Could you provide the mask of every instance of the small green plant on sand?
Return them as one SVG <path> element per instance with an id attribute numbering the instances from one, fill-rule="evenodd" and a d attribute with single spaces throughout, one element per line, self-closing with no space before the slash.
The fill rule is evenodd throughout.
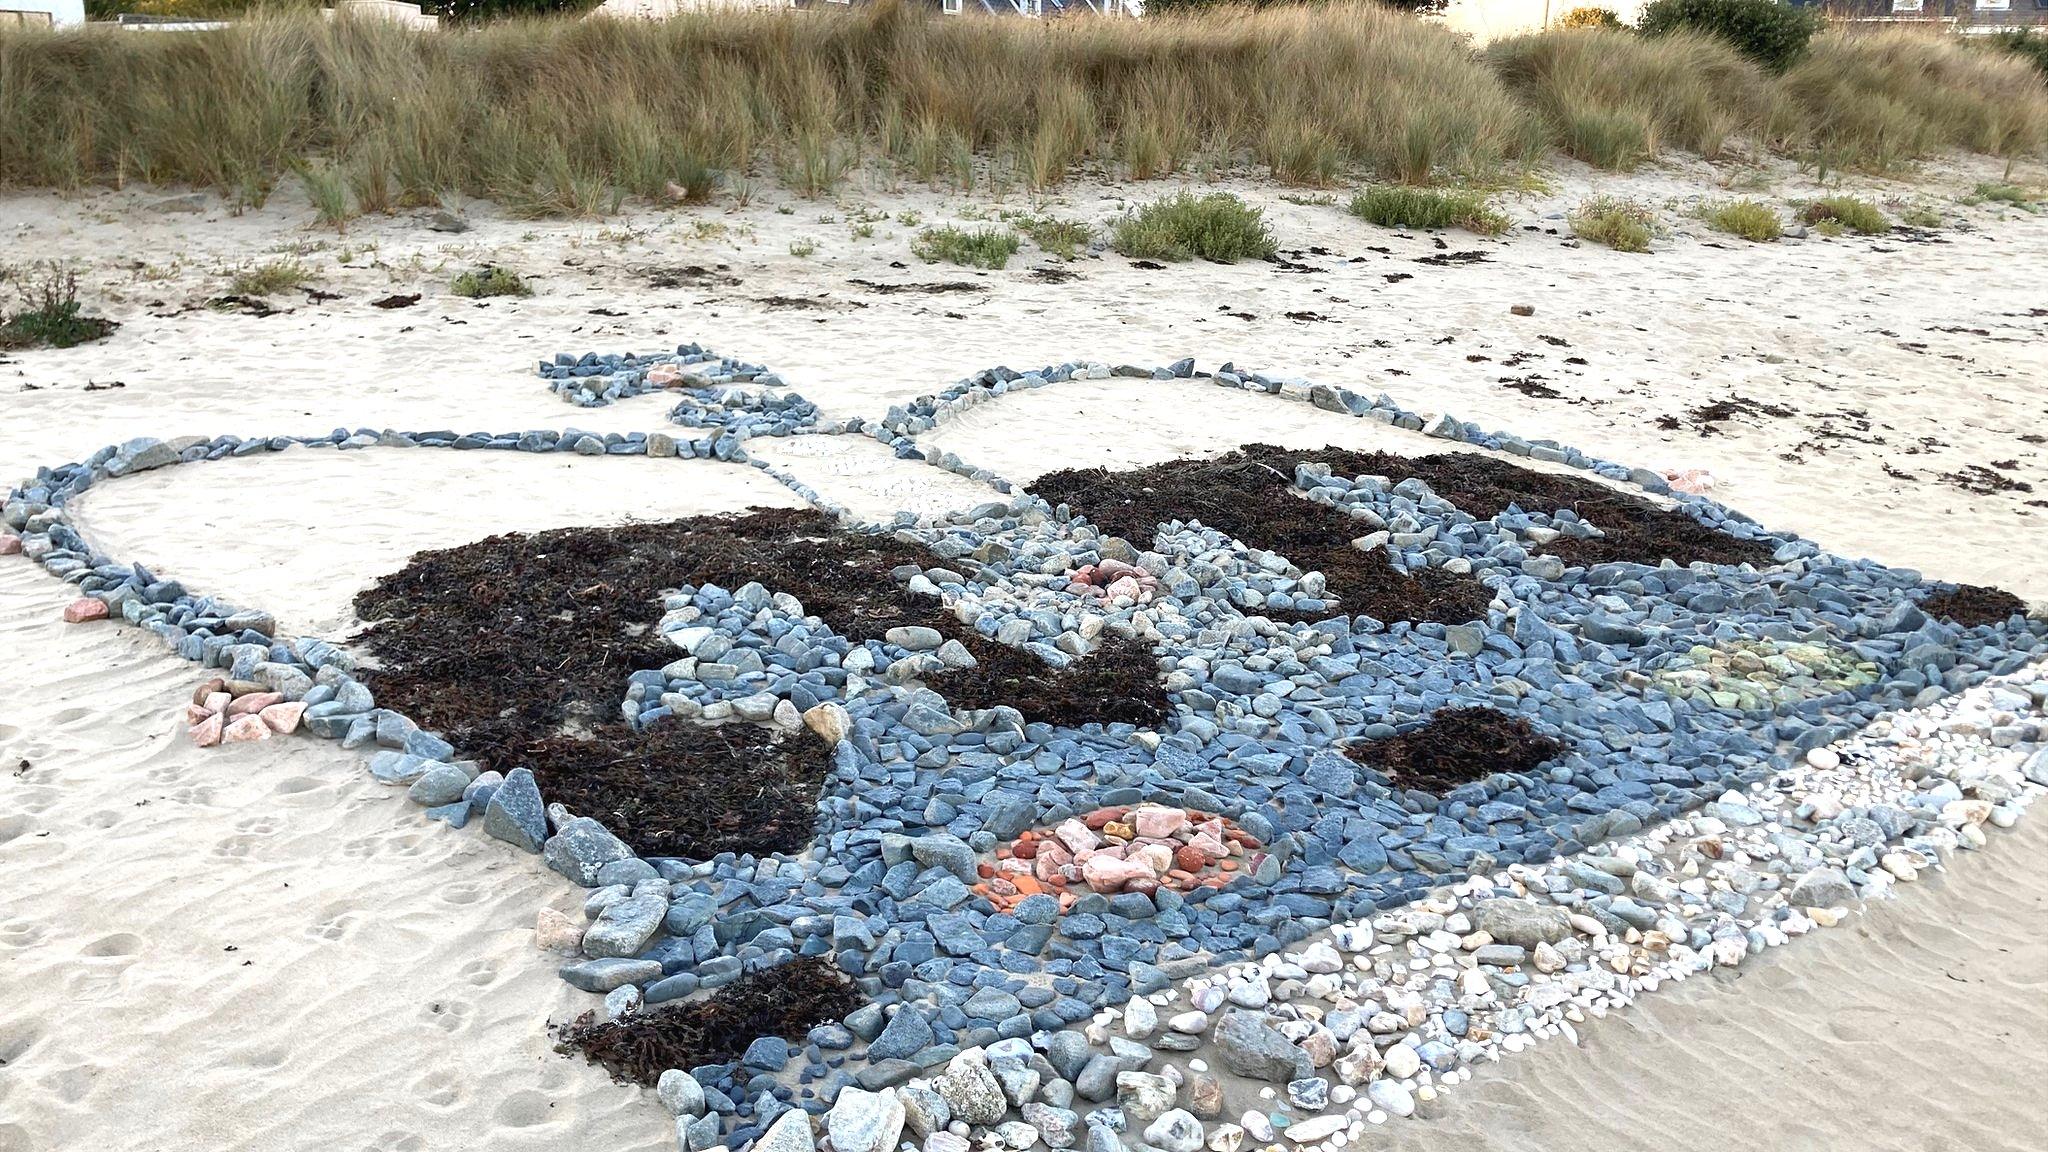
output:
<path id="1" fill-rule="evenodd" d="M 75 273 L 48 263 L 35 283 L 18 283 L 17 288 L 23 307 L 0 320 L 0 350 L 39 348 L 68 348 L 102 339 L 118 326 L 113 322 L 101 317 L 85 315 L 77 299 L 77 279 Z"/>
<path id="2" fill-rule="evenodd" d="M 1260 210 L 1225 192 L 1199 196 L 1183 192 L 1147 205 L 1118 219 L 1112 234 L 1112 245 L 1118 253 L 1132 258 L 1177 261 L 1199 258 L 1228 264 L 1243 259 L 1262 259 L 1272 256 L 1278 248 Z"/>
<path id="3" fill-rule="evenodd" d="M 527 297 L 533 294 L 532 286 L 518 272 L 499 266 L 487 266 L 462 273 L 456 277 L 452 285 L 454 295 L 471 299 L 504 296 Z"/>
<path id="4" fill-rule="evenodd" d="M 1016 234 L 1004 228 L 988 227 L 970 231 L 950 226 L 926 228 L 912 241 L 912 253 L 929 264 L 941 262 L 993 270 L 1002 269 L 1022 245 Z"/>
<path id="5" fill-rule="evenodd" d="M 1047 216 L 1024 216 L 1012 222 L 1041 249 L 1049 254 L 1065 259 L 1073 259 L 1081 248 L 1094 239 L 1094 229 L 1086 223 Z"/>
<path id="6" fill-rule="evenodd" d="M 2029 210 L 2034 208 L 2034 198 L 2024 188 L 2011 184 L 1986 182 L 1978 184 L 1970 195 L 1962 198 L 1961 203 L 1967 206 L 1974 206 L 1985 203 L 2000 203 Z"/>
<path id="7" fill-rule="evenodd" d="M 1783 227 L 1777 211 L 1770 206 L 1754 200 L 1738 199 L 1705 206 L 1701 217 L 1715 230 L 1734 235 L 1749 241 L 1761 243 L 1776 241 L 1783 235 Z"/>
<path id="8" fill-rule="evenodd" d="M 286 258 L 238 268 L 231 276 L 230 289 L 235 295 L 261 297 L 304 286 L 315 278 L 313 271 L 296 259 Z"/>
<path id="9" fill-rule="evenodd" d="M 1393 185 L 1378 185 L 1358 193 L 1350 203 L 1350 213 L 1371 223 L 1383 226 L 1432 230 L 1456 227 L 1484 235 L 1497 235 L 1507 230 L 1510 223 L 1507 217 L 1489 207 L 1483 194 L 1449 189 L 1444 191 Z"/>
<path id="10" fill-rule="evenodd" d="M 1800 218 L 1803 223 L 1815 226 L 1830 224 L 1861 234 L 1877 234 L 1889 231 L 1891 224 L 1881 210 L 1871 203 L 1852 196 L 1843 195 L 1824 198 L 1810 202 L 1801 209 Z"/>
<path id="11" fill-rule="evenodd" d="M 791 255 L 799 259 L 807 259 L 817 252 L 817 244 L 813 239 L 806 237 L 791 241 L 788 250 Z"/>
<path id="12" fill-rule="evenodd" d="M 1932 207 L 1923 203 L 1914 203 L 1901 210 L 1899 216 L 1900 223 L 1913 228 L 1934 229 L 1942 227 L 1945 222 L 1940 213 Z"/>
<path id="13" fill-rule="evenodd" d="M 1655 229 L 1655 216 L 1651 208 L 1638 202 L 1607 196 L 1599 196 L 1582 203 L 1568 218 L 1575 236 L 1624 252 L 1639 253 L 1648 252 Z"/>

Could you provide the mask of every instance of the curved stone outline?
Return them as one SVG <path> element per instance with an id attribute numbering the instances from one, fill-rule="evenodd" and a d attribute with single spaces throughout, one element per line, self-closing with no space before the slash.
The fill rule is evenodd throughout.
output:
<path id="1" fill-rule="evenodd" d="M 143 623 L 169 638 L 172 632 L 197 623 L 202 630 L 223 629 L 222 635 L 195 637 L 189 629 L 176 637 L 181 654 L 210 663 L 231 660 L 236 671 L 265 676 L 272 684 L 297 689 L 306 677 L 306 693 L 334 687 L 346 679 L 346 655 L 318 640 L 279 645 L 258 627 L 236 627 L 253 623 L 224 605 L 155 580 L 144 570 L 102 571 L 81 562 L 83 558 L 53 554 L 80 543 L 59 514 L 55 516 L 14 506 L 23 497 L 34 497 L 40 488 L 60 510 L 65 499 L 90 486 L 100 476 L 117 476 L 193 459 L 246 455 L 299 443 L 352 449 L 382 443 L 462 448 L 575 451 L 583 454 L 659 454 L 652 436 L 596 436 L 572 431 L 562 434 L 530 433 L 520 438 L 454 433 L 395 434 L 360 430 L 349 434 L 344 428 L 324 437 L 242 441 L 233 437 L 180 445 L 140 440 L 98 452 L 83 465 L 45 471 L 39 479 L 45 483 L 17 490 L 10 498 L 7 519 L 13 526 L 28 530 L 30 550 L 53 574 L 76 579 L 85 592 L 109 591 L 105 587 L 86 589 L 88 582 L 119 579 L 109 599 L 130 622 Z M 445 742 L 394 721 L 392 734 L 403 755 L 445 754 Z M 1182 376 L 1192 375 L 1192 362 L 1149 373 Z M 956 391 L 951 403 L 972 403 L 973 390 Z M 898 435 L 895 444 L 901 454 L 906 446 L 915 451 L 907 435 Z M 1446 419 L 1437 422 L 1443 433 L 1464 427 Z M 982 376 L 999 384 L 1006 383 L 995 370 Z M 373 725 L 368 738 L 381 738 L 383 725 Z M 784 474 L 776 477 L 802 492 L 806 491 Z M 1560 450 L 1561 458 L 1571 463 L 1573 454 Z M 1070 377 L 1078 365 L 1064 366 Z M 1798 541 L 1817 556 L 1818 549 Z M 1400 423 L 1398 414 L 1387 422 Z"/>

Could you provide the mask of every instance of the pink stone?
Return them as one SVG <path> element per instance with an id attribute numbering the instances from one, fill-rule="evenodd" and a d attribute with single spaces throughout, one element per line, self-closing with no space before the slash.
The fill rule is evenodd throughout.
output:
<path id="1" fill-rule="evenodd" d="M 284 698 L 280 692 L 256 692 L 234 698 L 226 709 L 226 714 L 230 719 L 246 715 L 253 715 L 272 705 L 283 702 Z"/>
<path id="2" fill-rule="evenodd" d="M 65 622 L 74 624 L 107 618 L 110 614 L 108 606 L 105 601 L 92 597 L 82 597 L 72 602 L 63 609 L 62 617 Z"/>
<path id="3" fill-rule="evenodd" d="M 1108 585 L 1105 593 L 1111 597 L 1128 597 L 1134 600 L 1140 596 L 1143 590 L 1139 582 L 1128 576 L 1124 576 L 1117 579 Z"/>
<path id="4" fill-rule="evenodd" d="M 541 949 L 564 955 L 574 956 L 579 954 L 584 928 L 568 915 L 551 908 L 542 908 L 538 914 L 536 925 L 536 943 Z"/>
<path id="5" fill-rule="evenodd" d="M 260 717 L 251 715 L 238 718 L 227 723 L 221 734 L 221 743 L 251 742 L 270 739 L 272 734 L 271 729 Z"/>
<path id="6" fill-rule="evenodd" d="M 202 747 L 211 747 L 220 743 L 223 733 L 223 719 L 218 712 L 208 714 L 205 719 L 191 726 L 189 735 L 195 745 Z"/>
<path id="7" fill-rule="evenodd" d="M 299 725 L 307 705 L 302 701 L 291 701 L 272 704 L 262 709 L 258 714 L 259 718 L 273 731 L 279 734 L 288 734 L 294 732 Z"/>
<path id="8" fill-rule="evenodd" d="M 186 704 L 185 709 L 185 723 L 189 726 L 195 726 L 202 723 L 211 716 L 217 715 L 200 704 Z"/>
<path id="9" fill-rule="evenodd" d="M 1121 891 L 1125 884 L 1138 880 L 1157 880 L 1155 871 L 1142 863 L 1118 859 L 1105 853 L 1098 853 L 1088 858 L 1081 866 L 1083 878 L 1090 888 L 1099 893 L 1109 894 Z"/>
<path id="10" fill-rule="evenodd" d="M 1190 841 L 1185 850 L 1198 855 L 1203 859 L 1211 861 L 1223 859 L 1230 854 L 1227 846 L 1218 839 L 1204 832 L 1198 834 Z"/>
<path id="11" fill-rule="evenodd" d="M 655 387 L 670 387 L 681 383 L 684 375 L 679 367 L 663 363 L 648 370 L 645 382 Z"/>
<path id="12" fill-rule="evenodd" d="M 1059 825 L 1054 831 L 1055 837 L 1069 849 L 1077 853 L 1089 849 L 1093 849 L 1101 844 L 1101 837 L 1079 820 L 1070 818 Z"/>
<path id="13" fill-rule="evenodd" d="M 22 544 L 19 536 L 9 533 L 0 533 L 0 555 L 11 555 L 20 553 L 22 549 Z"/>
<path id="14" fill-rule="evenodd" d="M 1140 836 L 1152 838 L 1163 838 L 1172 836 L 1188 825 L 1187 813 L 1182 809 L 1157 805 L 1141 805 L 1131 814 L 1135 827 Z"/>
<path id="15" fill-rule="evenodd" d="M 209 711 L 216 713 L 224 713 L 233 699 L 232 695 L 225 691 L 217 691 L 208 694 L 202 705 Z"/>

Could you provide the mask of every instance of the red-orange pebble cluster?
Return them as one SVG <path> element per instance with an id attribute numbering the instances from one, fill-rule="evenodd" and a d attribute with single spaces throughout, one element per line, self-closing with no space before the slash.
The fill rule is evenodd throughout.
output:
<path id="1" fill-rule="evenodd" d="M 1255 870 L 1265 855 L 1259 841 L 1224 817 L 1165 805 L 1145 804 L 1098 809 L 1050 828 L 1023 832 L 1012 844 L 998 848 L 992 861 L 981 862 L 975 891 L 1006 912 L 1031 894 L 1055 895 L 1064 912 L 1083 889 L 1105 894 L 1124 892 L 1150 893 L 1163 886 L 1184 892 L 1200 887 L 1221 887 L 1237 876 Z"/>

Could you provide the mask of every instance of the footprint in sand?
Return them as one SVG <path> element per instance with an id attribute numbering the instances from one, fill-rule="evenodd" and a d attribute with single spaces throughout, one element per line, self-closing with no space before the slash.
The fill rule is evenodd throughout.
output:
<path id="1" fill-rule="evenodd" d="M 0 1024 L 0 1066 L 12 1066 L 42 1038 L 42 1025 L 31 1019 Z"/>
<path id="2" fill-rule="evenodd" d="M 438 894 L 443 901 L 460 906 L 474 903 L 483 897 L 485 890 L 481 885 L 469 883 L 458 883 L 443 887 Z"/>
<path id="3" fill-rule="evenodd" d="M 103 830 L 115 827 L 126 818 L 126 814 L 116 810 L 105 810 L 87 815 L 81 822 L 91 828 Z"/>
<path id="4" fill-rule="evenodd" d="M 40 926 L 30 921 L 18 919 L 0 922 L 0 946 L 19 948 L 27 948 L 39 943 L 45 935 L 45 930 Z"/>
<path id="5" fill-rule="evenodd" d="M 460 1078 L 444 1070 L 434 1070 L 416 1079 L 411 1086 L 411 1091 L 425 1102 L 436 1107 L 448 1107 L 460 1102 L 463 1097 L 462 1082 Z"/>
<path id="6" fill-rule="evenodd" d="M 495 961 L 487 959 L 477 959 L 469 962 L 462 967 L 459 974 L 471 983 L 480 986 L 487 986 L 495 983 L 498 977 L 498 966 Z"/>
<path id="7" fill-rule="evenodd" d="M 506 1127 L 530 1127 L 547 1122 L 553 1103 L 546 1095 L 536 1090 L 528 1089 L 516 1092 L 505 1098 L 494 1111 L 495 1118 Z"/>
<path id="8" fill-rule="evenodd" d="M 237 831 L 254 836 L 267 836 L 278 830 L 279 822 L 275 818 L 267 816 L 257 816 L 244 819 L 236 824 Z"/>
<path id="9" fill-rule="evenodd" d="M 453 1033 L 465 1029 L 474 1013 L 474 1007 L 467 1002 L 456 1000 L 432 1001 L 426 1005 L 424 1012 L 428 1020 L 444 1031 Z"/>
<path id="10" fill-rule="evenodd" d="M 175 765 L 166 765 L 151 769 L 145 774 L 147 781 L 158 784 L 168 784 L 175 783 L 185 778 L 187 771 L 184 767 Z"/>
<path id="11" fill-rule="evenodd" d="M 308 792 L 324 787 L 324 782 L 314 777 L 297 776 L 278 781 L 273 790 L 276 795 L 294 795 Z"/>
<path id="12" fill-rule="evenodd" d="M 221 857 L 238 858 L 246 858 L 259 837 L 247 835 L 236 835 L 225 838 L 213 848 L 213 855 Z"/>
<path id="13" fill-rule="evenodd" d="M 400 1131 L 393 1131 L 380 1135 L 373 1144 L 366 1146 L 366 1152 L 423 1152 L 428 1146 L 425 1140 L 417 1134 Z"/>
<path id="14" fill-rule="evenodd" d="M 82 955 L 92 957 L 119 958 L 134 956 L 143 950 L 147 942 L 143 937 L 132 933 L 115 933 L 101 938 L 87 945 L 82 951 Z"/>
<path id="15" fill-rule="evenodd" d="M 34 827 L 34 822 L 30 817 L 23 815 L 0 817 L 0 845 L 3 845 L 31 831 Z"/>
<path id="16" fill-rule="evenodd" d="M 331 915 L 320 923 L 308 929 L 308 935 L 318 939 L 336 941 L 346 938 L 352 931 L 358 918 L 353 912 L 345 911 Z"/>

